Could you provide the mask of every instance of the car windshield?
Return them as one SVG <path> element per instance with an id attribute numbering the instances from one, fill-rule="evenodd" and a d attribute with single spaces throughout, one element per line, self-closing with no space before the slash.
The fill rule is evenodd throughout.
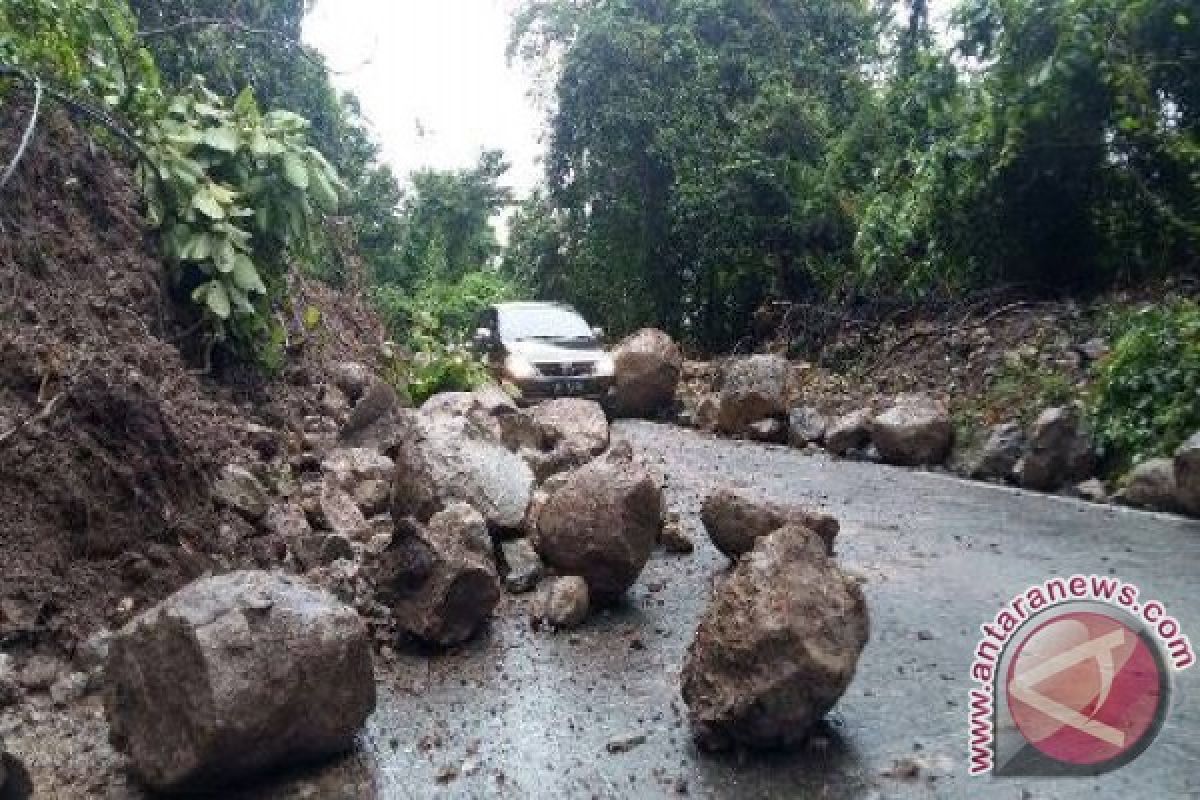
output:
<path id="1" fill-rule="evenodd" d="M 592 331 L 585 320 L 576 312 L 566 309 L 549 306 L 545 307 L 536 307 L 500 309 L 498 317 L 500 339 L 510 342 L 528 340 L 563 341 L 590 341 L 594 339 Z"/>

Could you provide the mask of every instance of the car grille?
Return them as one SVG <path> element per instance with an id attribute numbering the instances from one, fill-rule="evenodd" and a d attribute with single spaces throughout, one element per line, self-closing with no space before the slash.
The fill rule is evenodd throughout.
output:
<path id="1" fill-rule="evenodd" d="M 586 362 L 564 363 L 555 362 L 551 363 L 538 363 L 534 365 L 544 377 L 579 377 L 593 375 L 595 368 L 594 362 Z"/>

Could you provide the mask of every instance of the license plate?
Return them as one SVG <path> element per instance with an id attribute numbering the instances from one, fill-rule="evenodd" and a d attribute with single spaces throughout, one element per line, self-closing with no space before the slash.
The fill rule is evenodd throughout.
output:
<path id="1" fill-rule="evenodd" d="M 565 380 L 556 382 L 554 386 L 554 393 L 557 395 L 570 395 L 582 393 L 584 386 L 582 381 L 577 381 Z"/>

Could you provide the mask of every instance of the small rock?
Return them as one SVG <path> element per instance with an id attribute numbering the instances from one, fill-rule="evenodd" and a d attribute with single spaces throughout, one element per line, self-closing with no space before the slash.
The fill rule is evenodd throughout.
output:
<path id="1" fill-rule="evenodd" d="M 263 526 L 268 533 L 279 537 L 286 542 L 312 534 L 312 529 L 309 520 L 303 509 L 295 505 L 275 505 L 269 509 L 263 521 Z"/>
<path id="2" fill-rule="evenodd" d="M 395 461 L 368 448 L 340 448 L 328 452 L 322 460 L 321 467 L 329 478 L 338 486 L 349 490 L 359 483 L 365 481 L 382 481 L 390 483 L 395 474 Z"/>
<path id="3" fill-rule="evenodd" d="M 88 676 L 79 672 L 62 674 L 50 687 L 49 694 L 54 704 L 59 707 L 65 707 L 79 700 L 86 694 L 89 684 Z"/>
<path id="4" fill-rule="evenodd" d="M 772 417 L 749 424 L 745 429 L 745 433 L 748 438 L 754 441 L 766 443 L 781 443 L 786 440 L 788 431 L 787 425 L 779 418 Z"/>
<path id="5" fill-rule="evenodd" d="M 677 519 L 668 521 L 663 527 L 659 534 L 658 540 L 660 545 L 668 552 L 678 554 L 691 554 L 694 550 L 694 543 L 684 528 L 681 521 Z"/>
<path id="6" fill-rule="evenodd" d="M 16 703 L 19 695 L 19 681 L 17 672 L 14 665 L 12 655 L 0 653 L 0 709 Z"/>
<path id="7" fill-rule="evenodd" d="M 616 738 L 609 741 L 606 745 L 607 752 L 611 754 L 621 754 L 629 752 L 647 742 L 647 736 L 643 734 L 636 734 Z"/>
<path id="8" fill-rule="evenodd" d="M 331 565 L 341 559 L 353 560 L 355 556 L 355 551 L 350 539 L 343 535 L 319 532 L 291 540 L 289 546 L 293 556 L 304 571 Z"/>
<path id="9" fill-rule="evenodd" d="M 610 437 L 609 424 L 603 408 L 594 401 L 569 398 L 561 398 L 539 403 L 529 412 L 534 422 L 542 430 L 543 448 L 556 449 L 564 447 L 568 450 L 593 456 L 598 455 L 608 448 Z"/>
<path id="10" fill-rule="evenodd" d="M 852 450 L 858 450 L 866 447 L 870 441 L 873 415 L 869 409 L 861 409 L 833 420 L 825 432 L 824 446 L 829 452 L 839 456 L 844 456 Z"/>
<path id="11" fill-rule="evenodd" d="M 578 627 L 586 618 L 589 612 L 590 596 L 588 584 L 583 578 L 576 576 L 568 576 L 554 579 L 543 589 L 538 599 L 536 617 L 538 621 L 556 630 L 569 630 Z"/>
<path id="12" fill-rule="evenodd" d="M 357 402 L 366 392 L 369 386 L 375 381 L 375 377 L 369 368 L 360 363 L 347 361 L 335 363 L 329 367 L 329 380 L 352 402 Z"/>
<path id="13" fill-rule="evenodd" d="M 257 521 L 266 514 L 268 507 L 267 492 L 261 482 L 248 469 L 235 465 L 228 465 L 222 469 L 218 479 L 213 486 L 214 497 L 218 503 L 235 511 L 252 521 Z"/>
<path id="14" fill-rule="evenodd" d="M 375 516 L 386 512 L 389 506 L 391 497 L 391 480 L 366 480 L 354 486 L 352 493 L 353 499 L 363 514 L 367 516 Z"/>
<path id="15" fill-rule="evenodd" d="M 1074 493 L 1080 498 L 1090 502 L 1102 504 L 1108 502 L 1108 492 L 1105 483 L 1099 479 L 1090 479 L 1080 483 L 1075 486 Z"/>
<path id="16" fill-rule="evenodd" d="M 721 372 L 717 428 L 720 432 L 731 435 L 746 434 L 750 425 L 766 418 L 784 416 L 787 412 L 786 403 L 790 369 L 786 359 L 773 355 L 758 355 L 745 358 L 733 358 L 726 362 Z"/>
<path id="17" fill-rule="evenodd" d="M 517 539 L 503 542 L 501 546 L 502 557 L 507 569 L 504 579 L 505 589 L 514 594 L 526 593 L 534 589 L 543 576 L 544 570 L 542 563 L 535 549 L 528 539 Z"/>
<path id="18" fill-rule="evenodd" d="M 829 421 L 819 410 L 811 407 L 793 408 L 789 413 L 788 427 L 789 431 L 788 441 L 793 447 L 802 448 L 814 443 L 819 444 L 824 440 Z"/>
<path id="19" fill-rule="evenodd" d="M 344 392 L 334 385 L 324 385 L 321 389 L 318 401 L 321 412 L 325 415 L 336 420 L 341 420 L 349 413 L 351 406 L 350 400 Z"/>

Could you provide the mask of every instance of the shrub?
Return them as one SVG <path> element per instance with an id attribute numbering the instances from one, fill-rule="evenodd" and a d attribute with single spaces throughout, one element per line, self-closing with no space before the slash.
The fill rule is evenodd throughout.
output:
<path id="1" fill-rule="evenodd" d="M 431 396 L 443 392 L 472 390 L 487 382 L 489 376 L 485 366 L 472 350 L 460 339 L 447 339 L 431 315 L 422 314 L 408 327 L 406 344 L 395 349 L 384 358 L 383 377 L 404 397 L 415 405 L 420 405 Z"/>
<path id="2" fill-rule="evenodd" d="M 1147 458 L 1169 455 L 1185 439 L 1200 428 L 1200 305 L 1188 301 L 1164 306 L 1149 307 L 1116 321 L 1116 330 L 1121 332 L 1111 355 L 1101 364 L 1090 402 L 1090 411 L 1099 446 L 1109 469 L 1116 474 Z"/>

